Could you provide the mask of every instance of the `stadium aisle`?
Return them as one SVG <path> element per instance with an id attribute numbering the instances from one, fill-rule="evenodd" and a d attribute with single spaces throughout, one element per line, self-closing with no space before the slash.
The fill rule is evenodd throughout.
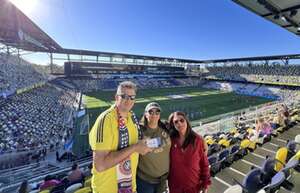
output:
<path id="1" fill-rule="evenodd" d="M 250 153 L 242 159 L 234 163 L 229 167 L 225 168 L 214 177 L 212 177 L 212 185 L 208 193 L 222 193 L 229 187 L 237 183 L 233 179 L 237 180 L 238 182 L 242 182 L 246 174 L 251 170 L 251 166 L 260 167 L 265 159 L 266 156 L 274 157 L 276 152 L 278 148 L 286 145 L 287 140 L 293 140 L 296 135 L 300 133 L 300 125 L 298 125 L 282 133 L 276 138 L 272 138 L 271 141 L 266 143 L 261 147 L 258 146 L 254 152 Z M 300 174 L 293 171 L 293 175 L 289 178 L 290 182 L 294 183 L 294 188 L 292 191 L 288 191 L 282 188 L 277 193 L 288 193 L 286 192 L 295 193 L 300 193 Z"/>

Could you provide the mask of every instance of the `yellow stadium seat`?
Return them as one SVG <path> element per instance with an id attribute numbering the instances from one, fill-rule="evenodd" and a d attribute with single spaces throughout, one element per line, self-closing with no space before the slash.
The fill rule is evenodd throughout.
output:
<path id="1" fill-rule="evenodd" d="M 227 148 L 228 146 L 229 148 L 230 143 L 231 142 L 225 139 L 221 139 L 218 143 L 219 145 L 223 145 L 222 146 Z"/>
<path id="2" fill-rule="evenodd" d="M 250 144 L 250 140 L 249 139 L 245 139 L 243 140 L 242 140 L 240 145 L 241 149 L 247 149 L 248 148 Z"/>
<path id="3" fill-rule="evenodd" d="M 213 138 L 208 138 L 206 141 L 207 145 L 211 145 L 211 144 L 215 143 L 215 140 L 211 139 Z"/>
<path id="4" fill-rule="evenodd" d="M 275 156 L 275 159 L 279 160 L 279 161 L 283 163 L 277 163 L 275 164 L 275 168 L 273 168 L 277 171 L 279 171 L 285 166 L 282 164 L 286 164 L 287 155 L 288 153 L 288 149 L 285 147 L 281 147 L 283 148 L 278 149 Z"/>
<path id="5" fill-rule="evenodd" d="M 295 156 L 300 160 L 300 149 L 296 154 Z"/>
<path id="6" fill-rule="evenodd" d="M 242 140 L 240 145 L 241 149 L 244 149 L 255 150 L 256 146 L 256 142 L 252 141 L 248 140 L 250 139 L 245 139 L 243 140 Z"/>
<path id="7" fill-rule="evenodd" d="M 83 188 L 82 188 L 74 192 L 75 193 L 92 193 L 92 189 L 89 187 L 85 187 Z"/>
<path id="8" fill-rule="evenodd" d="M 40 191 L 39 193 L 50 193 L 50 190 L 47 189 L 47 190 Z"/>
<path id="9" fill-rule="evenodd" d="M 91 179 L 93 178 L 88 178 L 90 179 L 85 180 L 84 187 L 91 187 Z"/>
<path id="10" fill-rule="evenodd" d="M 256 142 L 252 141 L 251 140 L 248 148 L 252 150 L 255 150 L 256 148 Z"/>

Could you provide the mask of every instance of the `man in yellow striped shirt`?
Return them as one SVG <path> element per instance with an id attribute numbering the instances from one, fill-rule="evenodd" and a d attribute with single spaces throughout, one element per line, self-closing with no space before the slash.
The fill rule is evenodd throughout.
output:
<path id="1" fill-rule="evenodd" d="M 100 114 L 91 130 L 89 134 L 89 141 L 91 148 L 93 151 L 92 188 L 94 193 L 129 193 L 136 192 L 136 172 L 138 161 L 138 153 L 143 155 L 153 150 L 147 146 L 145 140 L 142 140 L 142 134 L 138 124 L 138 122 L 134 114 L 131 110 L 135 102 L 136 90 L 136 85 L 128 80 L 119 84 L 115 97 L 116 103 L 107 110 Z"/>

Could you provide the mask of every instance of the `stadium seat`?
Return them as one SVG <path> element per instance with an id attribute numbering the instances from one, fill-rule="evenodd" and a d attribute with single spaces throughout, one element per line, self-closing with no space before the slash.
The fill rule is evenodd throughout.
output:
<path id="1" fill-rule="evenodd" d="M 273 129 L 271 134 L 273 137 L 277 137 L 279 133 L 276 129 Z"/>
<path id="2" fill-rule="evenodd" d="M 240 146 L 238 145 L 233 145 L 230 150 L 230 153 L 229 158 L 228 158 L 230 163 L 232 163 L 237 160 L 239 159 L 238 154 L 238 153 L 240 150 Z"/>
<path id="3" fill-rule="evenodd" d="M 278 160 L 270 158 L 267 157 L 265 161 L 263 163 L 261 167 L 261 169 L 263 173 L 263 182 L 265 183 L 269 183 L 274 176 L 276 175 L 277 171 L 275 170 L 275 166 L 278 161 Z"/>
<path id="4" fill-rule="evenodd" d="M 209 156 L 215 153 L 220 151 L 221 148 L 219 144 L 214 143 L 212 144 L 208 147 L 208 156 Z"/>
<path id="5" fill-rule="evenodd" d="M 207 145 L 211 145 L 216 142 L 215 141 L 212 137 L 213 136 L 206 136 L 205 138 Z"/>
<path id="6" fill-rule="evenodd" d="M 92 178 L 88 178 L 90 179 L 85 180 L 84 185 L 84 187 L 91 187 L 91 182 Z"/>
<path id="7" fill-rule="evenodd" d="M 260 173 L 258 168 L 257 170 L 253 172 L 246 176 L 243 182 L 243 184 L 240 184 L 234 185 L 225 190 L 224 193 L 270 193 L 268 192 L 272 193 L 279 189 L 281 185 L 284 181 L 285 180 L 285 176 L 283 172 L 280 172 L 275 175 L 272 178 L 269 184 L 268 184 L 263 187 L 262 187 L 264 183 L 262 183 L 259 181 L 259 177 Z M 243 186 L 246 185 L 248 186 Z"/>
<path id="8" fill-rule="evenodd" d="M 82 188 L 82 184 L 81 183 L 78 183 L 74 184 L 68 187 L 65 191 L 65 193 L 73 193 L 79 189 Z"/>
<path id="9" fill-rule="evenodd" d="M 221 167 L 222 169 L 229 166 L 231 163 L 229 159 L 229 157 L 230 153 L 228 149 L 225 149 L 219 153 L 218 158 L 218 162 L 222 163 L 221 164 Z"/>
<path id="10" fill-rule="evenodd" d="M 239 142 L 240 138 L 239 140 L 239 133 L 231 134 L 229 133 L 227 137 L 227 140 L 230 141 L 230 145 L 237 144 L 235 143 Z"/>
<path id="11" fill-rule="evenodd" d="M 51 189 L 50 193 L 64 193 L 64 189 L 65 191 L 66 185 L 63 183 L 60 184 L 56 186 L 52 189 Z"/>
<path id="12" fill-rule="evenodd" d="M 50 193 L 50 190 L 42 190 L 44 191 L 40 191 L 39 193 Z"/>
<path id="13" fill-rule="evenodd" d="M 286 146 L 288 150 L 287 160 L 288 160 L 296 154 L 297 150 L 297 143 L 293 140 L 289 141 L 288 140 L 287 146 Z"/>
<path id="14" fill-rule="evenodd" d="M 33 190 L 28 193 L 38 193 L 39 192 L 38 188 L 37 190 Z"/>
<path id="15" fill-rule="evenodd" d="M 287 158 L 288 153 L 288 149 L 286 147 L 282 147 L 278 149 L 276 153 L 275 158 L 278 162 L 275 164 L 275 168 L 274 169 L 278 172 L 285 166 Z"/>
<path id="16" fill-rule="evenodd" d="M 281 185 L 285 180 L 286 178 L 283 172 L 278 172 L 278 173 L 272 177 L 271 182 L 260 190 L 259 189 L 258 193 L 265 193 L 269 192 L 272 193 L 279 189 Z"/>
<path id="17" fill-rule="evenodd" d="M 80 189 L 79 189 L 74 192 L 75 193 L 92 193 L 92 189 L 89 187 L 85 187 Z"/>
<path id="18" fill-rule="evenodd" d="M 250 141 L 249 139 L 246 139 L 242 140 L 240 145 L 241 149 L 245 149 L 251 151 L 251 152 L 255 150 L 256 146 L 256 142 Z"/>
<path id="19" fill-rule="evenodd" d="M 228 148 L 230 145 L 230 140 L 225 139 L 221 139 L 218 143 L 222 148 Z"/>
<path id="20" fill-rule="evenodd" d="M 248 172 L 245 177 L 241 185 L 237 180 L 236 182 L 242 187 L 245 192 L 250 193 L 257 193 L 257 191 L 261 190 L 265 185 L 262 180 L 263 173 L 260 168 L 255 168 Z"/>
<path id="21" fill-rule="evenodd" d="M 294 188 L 294 184 L 289 181 L 288 182 L 288 178 L 291 174 L 291 169 L 296 169 L 299 165 L 299 160 L 296 155 L 294 157 L 290 159 L 287 163 L 287 164 L 279 171 L 284 173 L 285 177 L 286 178 L 282 184 L 283 187 L 288 190 L 292 190 Z"/>
<path id="22" fill-rule="evenodd" d="M 284 127 L 282 126 L 276 129 L 277 132 L 282 133 L 284 132 Z"/>
<path id="23" fill-rule="evenodd" d="M 209 155 L 208 159 L 210 166 L 210 171 L 212 176 L 213 176 L 220 171 L 221 167 L 221 162 L 218 161 L 218 157 L 214 155 L 210 156 Z"/>

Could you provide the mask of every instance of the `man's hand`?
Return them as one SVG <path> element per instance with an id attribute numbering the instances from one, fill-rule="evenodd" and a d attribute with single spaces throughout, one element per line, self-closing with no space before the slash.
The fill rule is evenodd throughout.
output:
<path id="1" fill-rule="evenodd" d="M 144 155 L 154 150 L 153 149 L 153 148 L 148 147 L 146 143 L 146 139 L 142 139 L 144 140 L 139 140 L 137 144 L 135 144 L 135 151 L 140 154 L 143 155 Z"/>

